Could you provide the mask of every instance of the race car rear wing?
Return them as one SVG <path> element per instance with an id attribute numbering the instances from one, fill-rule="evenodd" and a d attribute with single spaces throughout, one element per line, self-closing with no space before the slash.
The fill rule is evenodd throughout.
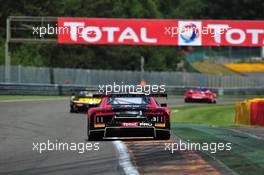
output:
<path id="1" fill-rule="evenodd" d="M 88 91 L 95 92 L 99 90 L 96 88 L 76 88 L 69 90 L 72 92 L 84 91 Z"/>
<path id="2" fill-rule="evenodd" d="M 70 89 L 70 91 L 71 95 L 75 95 L 75 93 L 82 91 L 86 91 L 94 93 L 98 91 L 98 89 L 96 88 L 73 88 L 75 89 Z"/>

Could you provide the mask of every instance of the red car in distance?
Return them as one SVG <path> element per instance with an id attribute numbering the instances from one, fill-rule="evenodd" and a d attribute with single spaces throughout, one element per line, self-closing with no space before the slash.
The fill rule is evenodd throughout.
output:
<path id="1" fill-rule="evenodd" d="M 201 87 L 196 87 L 185 91 L 184 95 L 184 99 L 186 103 L 191 102 L 203 102 L 212 103 L 216 103 L 216 94 L 212 92 L 212 91 L 207 88 Z"/>

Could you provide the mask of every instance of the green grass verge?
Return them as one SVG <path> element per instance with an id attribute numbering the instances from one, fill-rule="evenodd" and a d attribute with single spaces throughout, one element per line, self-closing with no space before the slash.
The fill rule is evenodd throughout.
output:
<path id="1" fill-rule="evenodd" d="M 227 126 L 234 125 L 235 107 L 234 105 L 187 105 L 189 106 L 178 107 L 180 108 L 175 108 L 171 110 L 172 123 L 186 123 L 201 124 L 215 126 Z"/>
<path id="2" fill-rule="evenodd" d="M 27 96 L 17 95 L 0 95 L 0 101 L 7 100 L 18 100 L 33 99 L 47 99 L 62 98 L 67 98 L 64 96 L 29 96 L 25 95 Z"/>
<path id="3" fill-rule="evenodd" d="M 218 150 L 212 154 L 212 150 L 215 150 L 215 146 L 209 146 L 210 150 L 202 150 L 209 156 L 220 161 L 236 173 L 242 175 L 257 175 L 264 174 L 264 140 L 251 137 L 248 135 L 235 132 L 226 128 L 210 127 L 202 125 L 184 124 L 172 124 L 172 131 L 179 138 L 184 140 L 188 143 L 195 143 L 212 145 L 216 143 L 225 143 L 223 144 L 231 143 L 231 150 Z"/>
<path id="4" fill-rule="evenodd" d="M 250 174 L 255 175 L 264 174 L 264 140 L 255 138 L 243 133 L 238 133 L 232 130 L 228 129 L 230 126 L 237 127 L 241 127 L 242 125 L 234 125 L 235 105 L 189 105 L 177 108 L 171 109 L 172 123 L 172 132 L 178 137 L 188 143 L 198 143 L 202 145 L 205 143 L 212 145 L 216 143 L 231 143 L 232 148 L 230 151 L 222 150 L 214 152 L 211 150 L 201 150 L 205 153 L 211 157 L 220 161 L 237 174 L 246 175 Z M 250 125 L 245 127 L 251 127 Z M 215 146 L 211 147 L 215 149 Z"/>
<path id="5" fill-rule="evenodd" d="M 247 99 L 260 98 L 264 98 L 264 95 L 222 95 L 224 96 L 220 96 L 219 98 L 224 99 L 237 99 L 242 100 Z"/>

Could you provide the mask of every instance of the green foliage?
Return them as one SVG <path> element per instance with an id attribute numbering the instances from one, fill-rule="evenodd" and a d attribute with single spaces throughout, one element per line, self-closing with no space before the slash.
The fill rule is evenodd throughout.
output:
<path id="1" fill-rule="evenodd" d="M 0 40 L 4 41 L 5 37 L 6 18 L 9 16 L 56 16 L 79 17 L 94 17 L 117 18 L 138 18 L 171 19 L 263 19 L 264 15 L 263 11 L 264 5 L 263 0 L 234 0 L 230 1 L 222 0 L 215 1 L 209 0 L 120 0 L 47 0 L 43 1 L 39 0 L 24 0 L 8 1 L 0 0 Z M 67 67 L 78 68 L 111 69 L 117 69 L 140 70 L 140 57 L 145 56 L 145 70 L 152 71 L 175 71 L 181 59 L 179 55 L 180 51 L 180 47 L 174 47 L 132 46 L 115 46 L 71 45 L 42 44 L 40 45 L 31 44 L 11 44 L 12 52 L 12 64 L 39 66 Z M 4 64 L 4 43 L 0 41 L 0 64 Z"/>
<path id="2" fill-rule="evenodd" d="M 20 45 L 14 54 L 12 54 L 12 58 L 11 60 L 13 65 L 31 66 L 44 66 L 43 60 L 44 60 L 39 52 L 41 45 L 40 44 L 32 43 L 24 43 Z"/>
<path id="3" fill-rule="evenodd" d="M 0 42 L 0 65 L 3 65 L 5 61 L 5 45 L 3 41 L 1 39 Z"/>

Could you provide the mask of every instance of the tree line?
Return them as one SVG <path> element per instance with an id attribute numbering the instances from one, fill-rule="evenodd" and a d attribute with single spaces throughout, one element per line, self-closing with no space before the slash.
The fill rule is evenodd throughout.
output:
<path id="1" fill-rule="evenodd" d="M 211 0 L 20 0 L 12 1 L 0 0 L 0 65 L 4 64 L 4 48 L 6 20 L 7 16 L 44 16 L 77 17 L 94 17 L 117 18 L 134 18 L 157 19 L 238 19 L 263 20 L 264 15 L 263 11 L 264 7 L 264 0 L 219 0 L 215 1 Z M 28 43 L 10 44 L 13 65 L 34 66 L 59 67 L 76 68 L 107 69 L 130 70 L 140 70 L 140 57 L 144 55 L 145 61 L 145 70 L 152 71 L 173 71 L 177 70 L 177 65 L 183 58 L 182 51 L 187 48 L 172 46 L 130 46 L 86 45 L 66 45 L 48 44 Z"/>

